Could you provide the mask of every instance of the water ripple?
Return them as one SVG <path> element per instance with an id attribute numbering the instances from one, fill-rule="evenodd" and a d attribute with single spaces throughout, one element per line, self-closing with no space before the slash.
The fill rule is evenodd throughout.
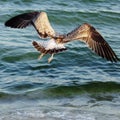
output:
<path id="1" fill-rule="evenodd" d="M 49 55 L 46 55 L 41 61 L 37 60 L 39 53 L 35 50 L 31 44 L 33 40 L 39 41 L 37 34 L 33 27 L 29 27 L 25 29 L 14 29 L 8 28 L 4 26 L 5 21 L 14 16 L 23 13 L 33 11 L 46 11 L 53 27 L 59 33 L 65 33 L 69 32 L 82 23 L 87 22 L 93 25 L 102 35 L 114 50 L 120 59 L 119 41 L 120 37 L 120 32 L 119 28 L 120 24 L 120 12 L 119 8 L 120 2 L 119 0 L 71 0 L 67 1 L 61 0 L 53 0 L 49 1 L 41 0 L 15 0 L 11 1 L 5 0 L 0 0 L 0 26 L 1 30 L 0 35 L 0 98 L 0 104 L 1 108 L 0 113 L 5 113 L 0 115 L 0 119 L 9 119 L 13 120 L 17 114 L 19 120 L 22 112 L 17 111 L 15 115 L 12 112 L 13 117 L 9 117 L 11 112 L 7 114 L 4 112 L 11 111 L 11 107 L 18 106 L 18 107 L 25 106 L 30 105 L 32 106 L 31 110 L 33 111 L 33 104 L 37 106 L 39 110 L 42 109 L 45 116 L 50 116 L 52 120 L 55 118 L 62 119 L 70 119 L 74 118 L 78 119 L 82 119 L 94 120 L 96 117 L 93 111 L 99 112 L 98 120 L 102 120 L 102 118 L 106 120 L 112 120 L 114 114 L 114 118 L 118 119 L 117 114 L 119 114 L 120 98 L 120 62 L 116 63 L 111 63 L 101 58 L 89 50 L 86 45 L 77 41 L 69 43 L 65 46 L 69 49 L 62 53 L 55 55 L 54 59 L 49 65 L 47 62 Z M 69 113 L 55 112 L 50 110 L 50 112 L 45 112 L 43 107 L 39 105 L 50 107 L 50 105 L 55 107 L 58 106 L 63 107 L 64 112 L 66 107 L 77 108 L 77 110 Z M 83 117 L 87 115 L 80 116 L 78 109 L 83 110 L 91 110 L 94 117 Z M 41 116 L 35 117 L 27 117 L 31 116 L 35 113 L 33 112 L 29 115 L 28 116 L 29 111 L 28 111 L 27 115 L 20 119 L 28 118 L 37 120 Z M 26 115 L 26 110 L 24 110 L 23 114 Z M 99 113 L 104 111 L 104 115 Z M 73 112 L 77 113 L 72 115 Z M 61 114 L 64 116 L 60 116 Z M 59 117 L 55 117 L 58 115 Z"/>

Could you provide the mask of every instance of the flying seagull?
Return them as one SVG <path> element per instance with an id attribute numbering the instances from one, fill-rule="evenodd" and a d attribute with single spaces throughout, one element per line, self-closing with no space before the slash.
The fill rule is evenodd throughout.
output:
<path id="1" fill-rule="evenodd" d="M 40 60 L 44 55 L 49 54 L 51 54 L 50 59 L 49 57 L 48 62 L 52 62 L 51 61 L 53 58 L 54 54 L 64 51 L 67 49 L 64 45 L 69 42 L 76 40 L 82 41 L 86 43 L 88 46 L 90 48 L 97 54 L 103 58 L 105 58 L 109 61 L 113 62 L 117 62 L 119 60 L 117 56 L 110 46 L 109 45 L 97 30 L 91 25 L 87 23 L 85 23 L 79 26 L 72 31 L 66 34 L 57 34 L 52 27 L 50 23 L 46 12 L 42 12 L 34 11 L 35 12 L 24 13 L 16 16 L 12 18 L 5 22 L 5 26 L 7 26 L 13 28 L 21 28 L 21 29 L 31 25 L 35 28 L 37 32 L 42 39 L 49 38 L 51 38 L 48 40 L 39 42 L 39 43 L 35 41 L 32 42 L 33 46 L 41 53 L 39 57 Z"/>

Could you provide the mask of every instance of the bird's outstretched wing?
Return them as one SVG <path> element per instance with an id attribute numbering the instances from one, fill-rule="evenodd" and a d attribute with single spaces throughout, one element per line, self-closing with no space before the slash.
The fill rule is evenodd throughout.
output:
<path id="1" fill-rule="evenodd" d="M 117 56 L 110 46 L 109 45 L 100 34 L 95 28 L 87 23 L 84 23 L 84 24 L 76 28 L 76 29 L 69 33 L 65 35 L 64 36 L 63 41 L 61 41 L 65 43 L 68 42 L 75 40 L 80 40 L 84 42 L 96 53 L 100 56 L 107 59 L 108 60 L 113 62 L 117 62 L 119 60 Z"/>
<path id="2" fill-rule="evenodd" d="M 26 13 L 18 15 L 12 18 L 5 22 L 5 26 L 7 26 L 13 28 L 24 28 L 30 25 L 33 25 L 37 31 L 41 38 L 52 37 L 50 36 L 55 36 L 55 32 L 53 28 L 52 28 L 48 19 L 47 14 L 46 12 L 35 12 L 37 11 L 34 12 Z"/>

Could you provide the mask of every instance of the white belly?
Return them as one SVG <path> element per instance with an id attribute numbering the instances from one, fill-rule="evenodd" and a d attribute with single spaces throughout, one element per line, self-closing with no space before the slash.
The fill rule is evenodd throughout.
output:
<path id="1" fill-rule="evenodd" d="M 61 49 L 66 47 L 62 44 L 57 44 L 54 39 L 49 39 L 51 40 L 45 41 L 40 42 L 41 47 L 42 45 L 46 50 L 57 49 Z"/>

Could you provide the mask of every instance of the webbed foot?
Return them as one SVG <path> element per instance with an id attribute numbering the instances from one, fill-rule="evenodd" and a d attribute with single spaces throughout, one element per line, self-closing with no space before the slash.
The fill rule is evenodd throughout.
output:
<path id="1" fill-rule="evenodd" d="M 48 63 L 50 63 L 53 59 L 54 54 L 53 53 L 49 59 L 48 57 Z"/>
<path id="2" fill-rule="evenodd" d="M 42 54 L 38 57 L 38 60 L 41 60 L 44 55 L 44 53 L 40 53 Z"/>

